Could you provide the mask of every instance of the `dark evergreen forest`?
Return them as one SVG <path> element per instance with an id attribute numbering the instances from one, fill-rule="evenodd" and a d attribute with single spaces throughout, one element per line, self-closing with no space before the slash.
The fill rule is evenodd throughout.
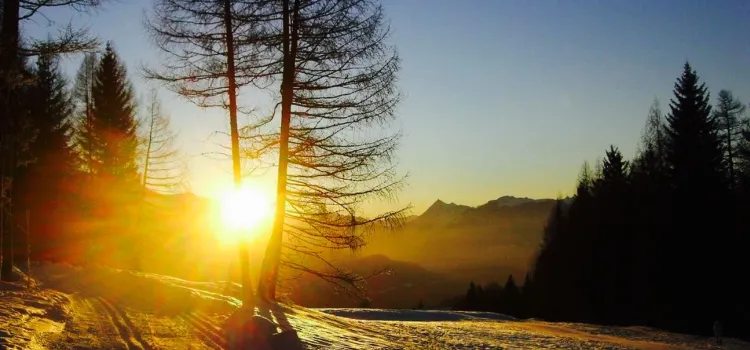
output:
<path id="1" fill-rule="evenodd" d="M 495 311 L 519 317 L 532 317 L 555 321 L 568 321 L 626 325 L 637 324 L 696 334 L 710 334 L 713 320 L 723 320 L 728 334 L 748 337 L 750 330 L 750 288 L 745 276 L 750 261 L 747 254 L 750 229 L 750 136 L 750 125 L 744 115 L 745 105 L 728 91 L 722 89 L 714 100 L 694 69 L 686 62 L 682 75 L 676 81 L 668 109 L 663 115 L 657 100 L 650 109 L 638 151 L 633 160 L 627 160 L 615 145 L 606 150 L 602 161 L 591 167 L 587 162 L 583 164 L 572 200 L 560 199 L 550 214 L 534 264 L 521 288 L 510 276 L 504 287 L 496 283 L 484 286 L 471 284 L 466 294 L 455 306 L 460 309 Z"/>

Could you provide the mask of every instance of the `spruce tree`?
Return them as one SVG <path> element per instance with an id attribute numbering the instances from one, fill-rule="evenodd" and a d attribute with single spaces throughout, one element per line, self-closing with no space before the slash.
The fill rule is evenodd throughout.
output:
<path id="1" fill-rule="evenodd" d="M 472 281 L 471 281 L 467 291 L 465 299 L 466 299 L 465 305 L 465 309 L 471 311 L 477 310 L 479 295 L 476 284 Z"/>
<path id="2" fill-rule="evenodd" d="M 699 82 L 699 77 L 689 64 L 685 63 L 682 75 L 675 84 L 674 97 L 670 102 L 670 112 L 666 118 L 667 123 L 666 132 L 666 155 L 670 170 L 672 184 L 678 193 L 696 195 L 695 191 L 703 189 L 709 191 L 719 187 L 723 179 L 722 163 L 723 155 L 721 144 L 718 134 L 718 126 L 716 118 L 711 113 L 712 108 L 709 103 L 710 95 L 705 83 Z"/>
<path id="3" fill-rule="evenodd" d="M 104 177 L 120 183 L 137 183 L 136 149 L 138 145 L 137 130 L 137 122 L 135 112 L 135 104 L 131 85 L 127 77 L 125 68 L 120 61 L 111 44 L 108 43 L 98 66 L 92 91 L 94 127 L 101 146 L 101 162 L 99 173 Z"/>
<path id="4" fill-rule="evenodd" d="M 663 232 L 670 249 L 661 253 L 669 255 L 665 261 L 667 270 L 664 276 L 664 297 L 670 301 L 663 315 L 681 322 L 676 328 L 685 331 L 695 331 L 700 319 L 710 318 L 719 305 L 701 304 L 702 308 L 693 307 L 695 298 L 723 300 L 719 291 L 720 287 L 692 283 L 694 276 L 717 275 L 729 270 L 725 263 L 728 236 L 732 230 L 728 226 L 725 170 L 723 166 L 723 152 L 716 119 L 711 112 L 708 89 L 688 63 L 685 63 L 682 75 L 677 80 L 667 119 L 666 157 L 673 194 L 673 226 Z M 723 281 L 731 276 L 715 276 Z M 710 235 L 712 239 L 706 239 L 706 235 Z M 696 229 L 704 232 L 695 233 Z"/>
<path id="5" fill-rule="evenodd" d="M 33 96 L 34 102 L 31 106 L 33 122 L 37 131 L 37 136 L 31 150 L 36 158 L 35 167 L 44 168 L 50 177 L 61 178 L 71 175 L 75 171 L 76 163 L 71 145 L 72 126 L 71 121 L 73 109 L 72 101 L 67 89 L 67 82 L 60 72 L 57 57 L 43 54 L 37 61 L 35 74 L 37 79 Z"/>
<path id="6" fill-rule="evenodd" d="M 501 295 L 500 312 L 514 317 L 518 317 L 520 309 L 521 303 L 521 293 L 519 289 L 514 280 L 512 275 L 509 275 L 503 288 Z"/>
<path id="7" fill-rule="evenodd" d="M 40 252 L 45 252 L 47 248 L 36 243 L 51 244 L 51 239 L 59 237 L 59 225 L 53 224 L 62 220 L 61 216 L 72 193 L 68 190 L 76 167 L 76 157 L 70 145 L 72 129 L 70 120 L 72 115 L 73 105 L 67 89 L 67 83 L 60 71 L 57 57 L 50 55 L 43 55 L 38 58 L 34 72 L 34 83 L 29 90 L 29 102 L 30 120 L 36 132 L 36 136 L 30 146 L 30 153 L 34 159 L 27 167 L 18 170 L 23 174 L 19 178 L 19 203 L 33 215 L 32 228 L 34 250 Z"/>

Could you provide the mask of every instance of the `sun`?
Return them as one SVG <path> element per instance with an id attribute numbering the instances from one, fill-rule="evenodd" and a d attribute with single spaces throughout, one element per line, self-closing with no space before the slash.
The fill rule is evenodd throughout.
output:
<path id="1" fill-rule="evenodd" d="M 272 203 L 268 194 L 257 187 L 245 186 L 238 190 L 233 189 L 224 192 L 220 199 L 220 212 L 222 227 L 220 234 L 220 239 L 224 241 L 231 241 L 236 242 L 243 238 L 248 239 L 258 234 L 263 225 L 271 220 L 272 208 Z"/>

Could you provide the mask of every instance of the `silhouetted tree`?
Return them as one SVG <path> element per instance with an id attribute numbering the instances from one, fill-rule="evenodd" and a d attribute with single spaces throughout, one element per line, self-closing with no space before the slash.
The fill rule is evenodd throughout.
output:
<path id="1" fill-rule="evenodd" d="M 529 283 L 533 286 L 524 296 L 533 306 L 530 315 L 554 320 L 585 321 L 629 324 L 634 323 L 647 324 L 674 330 L 702 333 L 709 332 L 704 323 L 716 318 L 731 319 L 738 335 L 748 324 L 746 310 L 748 289 L 734 277 L 746 263 L 747 232 L 750 222 L 742 212 L 750 207 L 750 196 L 743 185 L 731 196 L 726 147 L 722 147 L 721 124 L 716 121 L 724 112 L 711 113 L 707 89 L 687 63 L 682 75 L 677 81 L 666 124 L 662 125 L 657 105 L 652 106 L 638 152 L 630 164 L 613 145 L 593 173 L 586 165 L 579 176 L 575 197 L 560 221 L 557 207 L 550 215 L 550 222 L 545 229 Z M 744 138 L 737 138 L 731 146 L 737 175 L 744 179 L 744 157 L 748 154 Z M 695 283 L 696 279 L 707 275 L 713 276 L 720 282 L 709 284 Z M 737 104 L 724 93 L 725 108 L 720 110 L 737 110 Z"/>
<path id="2" fill-rule="evenodd" d="M 96 173 L 101 177 L 106 177 L 123 184 L 131 184 L 137 183 L 136 149 L 138 145 L 136 113 L 132 87 L 127 77 L 126 71 L 110 43 L 108 43 L 97 68 L 94 84 L 92 88 L 92 95 L 94 127 L 97 134 L 96 138 L 100 141 L 100 166 Z"/>
<path id="3" fill-rule="evenodd" d="M 91 176 L 100 168 L 101 152 L 102 147 L 97 137 L 94 121 L 93 87 L 95 81 L 98 62 L 96 53 L 92 52 L 84 55 L 82 62 L 77 73 L 73 89 L 72 96 L 76 104 L 76 116 L 75 133 L 73 140 L 76 147 L 76 152 L 80 158 L 81 168 Z"/>
<path id="4" fill-rule="evenodd" d="M 268 38 L 262 34 L 260 24 L 280 17 L 280 12 L 269 9 L 279 5 L 266 1 L 229 1 L 199 0 L 186 2 L 179 0 L 157 0 L 154 5 L 154 17 L 147 20 L 147 28 L 154 38 L 154 42 L 161 51 L 167 54 L 167 59 L 163 61 L 163 70 L 144 69 L 146 77 L 166 83 L 168 87 L 183 97 L 201 107 L 218 107 L 228 110 L 230 129 L 230 147 L 233 175 L 233 183 L 236 190 L 241 187 L 242 177 L 238 115 L 241 110 L 237 98 L 241 88 L 250 84 L 258 84 L 264 79 L 271 79 L 279 69 L 280 61 L 267 49 L 259 44 Z M 251 305 L 252 291 L 250 280 L 248 242 L 240 241 L 239 254 L 243 292 L 242 300 L 245 305 Z M 260 125 L 270 121 L 264 118 Z"/>
<path id="5" fill-rule="evenodd" d="M 741 128 L 739 140 L 737 147 L 737 166 L 739 170 L 739 180 L 741 187 L 741 191 L 745 194 L 750 193 L 750 122 L 748 122 Z"/>
<path id="6" fill-rule="evenodd" d="M 620 309 L 620 305 L 629 305 L 631 268 L 630 254 L 632 249 L 629 232 L 629 195 L 628 191 L 629 181 L 629 166 L 618 149 L 611 145 L 602 162 L 602 176 L 595 184 L 595 196 L 598 203 L 598 213 L 597 218 L 598 226 L 593 234 L 595 255 L 593 259 L 594 263 L 595 287 L 593 291 L 595 298 L 593 308 L 595 312 L 594 317 L 598 321 L 612 322 L 612 316 L 618 314 L 621 318 L 630 311 L 626 308 Z"/>
<path id="7" fill-rule="evenodd" d="M 674 209 L 684 219 L 677 221 L 668 239 L 672 246 L 670 274 L 667 278 L 674 288 L 683 292 L 671 296 L 671 310 L 666 310 L 665 316 L 684 321 L 688 331 L 691 320 L 710 316 L 715 306 L 703 305 L 702 311 L 691 307 L 695 298 L 718 297 L 716 286 L 689 283 L 691 277 L 705 275 L 725 270 L 720 267 L 726 266 L 720 242 L 725 240 L 720 237 L 732 231 L 727 226 L 727 206 L 725 169 L 723 165 L 724 154 L 718 134 L 718 123 L 712 115 L 707 89 L 687 62 L 682 75 L 675 84 L 674 97 L 670 104 L 670 112 L 667 117 L 667 143 L 666 152 L 671 184 L 673 189 Z M 700 235 L 685 234 L 696 229 L 696 225 L 712 228 L 714 239 L 706 241 Z"/>
<path id="8" fill-rule="evenodd" d="M 399 59 L 394 48 L 387 43 L 389 33 L 382 6 L 375 1 L 321 0 L 282 0 L 280 8 L 272 7 L 271 12 L 278 11 L 282 17 L 269 23 L 268 33 L 273 33 L 269 42 L 271 52 L 280 52 L 281 70 L 276 72 L 280 80 L 280 132 L 247 131 L 248 142 L 263 141 L 249 151 L 254 154 L 258 148 L 278 151 L 278 156 L 270 155 L 278 166 L 276 207 L 274 225 L 263 262 L 259 292 L 264 298 L 274 300 L 279 270 L 282 265 L 321 276 L 339 288 L 355 292 L 361 288 L 362 278 L 342 271 L 324 260 L 322 249 L 358 249 L 365 244 L 364 236 L 375 227 L 390 227 L 401 223 L 403 210 L 391 211 L 364 218 L 359 213 L 361 204 L 368 200 L 393 196 L 401 186 L 403 180 L 395 171 L 393 157 L 400 135 L 385 128 L 394 118 L 394 109 L 400 99 L 395 83 L 399 67 Z M 331 273 L 323 273 L 313 266 L 323 266 Z M 286 249 L 287 262 L 282 260 L 282 247 Z"/>
<path id="9" fill-rule="evenodd" d="M 148 190 L 160 193 L 171 193 L 183 189 L 187 179 L 186 164 L 180 155 L 174 144 L 177 133 L 170 129 L 170 118 L 162 111 L 158 96 L 154 90 L 151 96 L 147 110 L 147 116 L 144 121 L 143 142 L 143 154 L 141 186 L 143 190 Z"/>
<path id="10" fill-rule="evenodd" d="M 737 154 L 737 145 L 739 141 L 741 129 L 744 125 L 743 114 L 745 110 L 745 105 L 735 98 L 730 91 L 725 90 L 721 90 L 718 96 L 716 108 L 713 112 L 713 116 L 716 120 L 720 131 L 719 135 L 722 141 L 724 152 L 725 150 L 724 158 L 728 171 L 730 188 L 736 186 Z"/>
<path id="11" fill-rule="evenodd" d="M 63 212 L 69 212 L 70 199 L 74 194 L 71 189 L 72 179 L 77 167 L 75 154 L 70 143 L 72 131 L 71 123 L 73 104 L 67 89 L 67 83 L 59 70 L 57 57 L 46 54 L 37 58 L 34 80 L 27 93 L 30 122 L 36 134 L 30 144 L 29 153 L 34 160 L 25 167 L 18 170 L 18 182 L 16 189 L 19 199 L 16 217 L 26 217 L 22 213 L 26 210 L 30 210 L 34 217 L 31 231 L 35 236 L 34 249 L 42 255 L 47 254 L 47 250 L 62 233 L 58 223 L 64 221 Z"/>
<path id="12" fill-rule="evenodd" d="M 55 38 L 40 40 L 29 38 L 22 40 L 20 29 L 21 22 L 43 15 L 43 11 L 48 8 L 67 6 L 79 10 L 96 7 L 100 4 L 100 0 L 4 0 L 2 6 L 2 23 L 0 27 L 0 101 L 0 174 L 0 182 L 2 186 L 0 193 L 0 241 L 4 258 L 0 278 L 4 280 L 13 280 L 12 266 L 13 258 L 8 258 L 12 253 L 12 230 L 14 226 L 11 212 L 13 179 L 16 168 L 24 165 L 26 160 L 22 154 L 27 149 L 32 138 L 27 134 L 29 123 L 25 119 L 25 112 L 21 105 L 23 91 L 33 79 L 25 65 L 24 57 L 35 56 L 41 54 L 55 54 L 76 52 L 94 47 L 96 42 L 87 36 L 86 30 L 74 30 L 70 24 Z M 8 233 L 9 239 L 2 239 Z"/>
<path id="13" fill-rule="evenodd" d="M 477 287 L 473 281 L 471 281 L 466 293 L 464 309 L 473 311 L 478 309 L 480 302 L 479 303 L 480 297 Z"/>
<path id="14" fill-rule="evenodd" d="M 524 282 L 521 288 L 521 309 L 518 317 L 523 318 L 529 318 L 532 314 L 532 309 L 534 301 L 534 286 L 531 278 L 531 274 L 527 272 L 524 278 Z"/>
<path id="15" fill-rule="evenodd" d="M 515 317 L 519 317 L 518 316 L 520 312 L 521 302 L 521 294 L 520 290 L 516 284 L 514 280 L 512 275 L 509 276 L 503 288 L 500 297 L 500 308 L 499 312 L 505 314 Z"/>

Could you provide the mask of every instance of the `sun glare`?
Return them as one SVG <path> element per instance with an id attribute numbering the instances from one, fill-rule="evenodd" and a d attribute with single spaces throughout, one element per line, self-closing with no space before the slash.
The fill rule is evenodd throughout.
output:
<path id="1" fill-rule="evenodd" d="M 251 187 L 244 187 L 239 190 L 230 190 L 224 193 L 220 199 L 220 214 L 223 227 L 220 238 L 224 241 L 237 241 L 242 238 L 250 238 L 261 233 L 259 232 L 263 224 L 271 220 L 272 206 L 271 201 L 266 193 L 257 188 Z"/>

